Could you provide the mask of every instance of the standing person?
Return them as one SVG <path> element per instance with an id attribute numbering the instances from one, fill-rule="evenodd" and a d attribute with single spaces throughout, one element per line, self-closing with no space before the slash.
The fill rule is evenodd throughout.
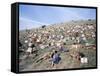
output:
<path id="1" fill-rule="evenodd" d="M 52 59 L 52 66 L 55 66 L 53 65 L 58 64 L 61 59 L 60 56 L 57 51 L 54 50 L 52 56 L 51 55 Z"/>

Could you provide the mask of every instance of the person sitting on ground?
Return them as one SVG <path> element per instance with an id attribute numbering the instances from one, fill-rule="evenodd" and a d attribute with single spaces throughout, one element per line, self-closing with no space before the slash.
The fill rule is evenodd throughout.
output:
<path id="1" fill-rule="evenodd" d="M 32 50 L 33 49 L 29 46 L 27 50 L 26 51 L 27 57 L 31 54 Z"/>
<path id="2" fill-rule="evenodd" d="M 79 52 L 72 52 L 74 53 L 70 54 L 71 58 L 75 59 L 79 61 L 80 61 L 82 57 L 86 57 L 85 56 L 83 53 Z"/>
<path id="3" fill-rule="evenodd" d="M 62 45 L 59 47 L 59 51 L 64 52 L 68 52 L 69 51 L 68 48 L 65 48 L 64 45 Z"/>
<path id="4" fill-rule="evenodd" d="M 28 56 L 33 53 L 36 53 L 36 48 L 34 51 L 35 46 L 31 41 L 28 45 L 28 50 L 27 48 L 26 53 Z"/>
<path id="5" fill-rule="evenodd" d="M 58 64 L 61 59 L 61 58 L 57 51 L 54 50 L 54 51 L 51 57 L 52 57 L 52 66 L 55 66 L 53 65 Z"/>

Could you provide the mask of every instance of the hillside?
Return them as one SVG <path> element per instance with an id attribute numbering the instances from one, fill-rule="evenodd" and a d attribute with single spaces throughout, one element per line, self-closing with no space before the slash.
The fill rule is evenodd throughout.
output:
<path id="1" fill-rule="evenodd" d="M 28 29 L 20 31 L 19 32 L 19 39 L 20 43 L 19 50 L 19 70 L 22 71 L 26 71 L 43 70 L 61 69 L 79 68 L 95 67 L 96 65 L 96 30 L 96 24 L 95 20 L 79 20 L 81 21 L 76 21 L 64 22 L 50 25 L 42 28 L 43 27 L 32 29 Z M 54 50 L 56 50 L 60 56 L 61 59 L 58 64 L 57 64 L 53 66 L 51 65 L 52 63 L 52 58 L 42 59 L 41 57 L 45 58 L 44 54 L 45 55 L 52 52 Z M 34 46 L 32 49 L 32 53 L 28 55 L 27 52 L 28 47 L 29 49 L 29 44 L 30 42 L 35 45 Z M 82 62 L 82 58 L 88 60 Z M 75 58 L 77 57 L 80 57 L 80 59 Z M 62 47 L 63 49 L 60 48 Z"/>

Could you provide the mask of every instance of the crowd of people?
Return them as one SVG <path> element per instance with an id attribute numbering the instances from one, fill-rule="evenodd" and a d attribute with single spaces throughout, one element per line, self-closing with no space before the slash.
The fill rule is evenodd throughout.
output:
<path id="1" fill-rule="evenodd" d="M 86 46 L 95 45 L 96 31 L 96 25 L 94 20 L 89 20 L 91 21 L 78 21 L 80 22 L 74 21 L 67 23 L 54 24 L 52 25 L 39 28 L 35 29 L 31 31 L 30 30 L 26 30 L 27 34 L 26 37 L 28 38 L 24 39 L 24 40 L 23 44 L 27 45 L 27 48 L 23 51 L 27 53 L 27 57 L 28 56 L 31 54 L 36 54 L 34 55 L 38 56 L 38 52 L 42 50 L 42 51 L 47 48 L 49 51 L 45 51 L 47 52 L 35 62 L 38 62 L 39 60 L 43 60 L 51 58 L 52 62 L 52 66 L 54 66 L 54 64 L 58 64 L 61 59 L 60 53 L 63 52 L 69 52 L 71 48 L 75 47 L 74 48 L 74 50 L 80 47 L 81 44 L 81 48 Z M 83 55 L 78 51 L 76 52 L 78 53 L 73 53 L 76 55 L 70 54 L 71 57 L 74 57 L 75 56 L 79 61 L 80 59 Z M 94 43 L 90 43 L 89 40 L 94 40 Z M 20 46 L 21 44 L 21 40 L 19 37 L 20 41 Z M 50 53 L 48 54 L 47 54 L 48 52 Z M 69 46 L 71 47 L 68 47 Z"/>

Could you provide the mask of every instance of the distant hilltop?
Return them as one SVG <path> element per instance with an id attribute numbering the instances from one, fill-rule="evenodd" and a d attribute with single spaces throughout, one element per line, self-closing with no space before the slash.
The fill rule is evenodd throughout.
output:
<path id="1" fill-rule="evenodd" d="M 96 20 L 94 19 L 89 19 L 85 20 L 72 20 L 64 22 L 60 22 L 52 24 L 40 24 L 42 25 L 38 24 L 34 23 L 36 24 L 35 25 L 33 24 L 34 25 L 29 25 L 29 27 L 22 29 L 20 29 L 20 31 L 29 30 L 34 29 L 32 30 L 37 29 L 47 27 L 52 27 L 56 26 L 57 27 L 63 25 L 61 26 L 66 25 L 71 25 L 84 24 L 89 22 L 90 24 L 90 22 L 95 23 L 96 23 Z M 37 26 L 38 25 L 38 28 Z M 25 27 L 26 27 L 26 26 L 25 25 Z"/>

